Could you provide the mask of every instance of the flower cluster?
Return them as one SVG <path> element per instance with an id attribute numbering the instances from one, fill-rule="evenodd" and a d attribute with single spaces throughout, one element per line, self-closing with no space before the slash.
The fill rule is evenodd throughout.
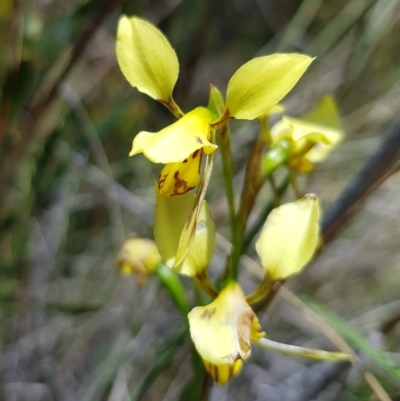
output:
<path id="1" fill-rule="evenodd" d="M 208 107 L 198 107 L 184 114 L 173 98 L 173 90 L 179 75 L 179 64 L 176 54 L 166 38 L 156 27 L 137 17 L 122 17 L 119 22 L 117 38 L 117 59 L 122 72 L 131 85 L 166 106 L 178 118 L 176 122 L 158 132 L 140 131 L 134 138 L 130 157 L 141 153 L 152 162 L 164 164 L 156 186 L 156 204 L 154 218 L 154 237 L 160 254 L 166 265 L 176 272 L 191 277 L 215 299 L 208 305 L 195 307 L 188 315 L 191 337 L 207 371 L 219 384 L 223 384 L 240 370 L 243 361 L 250 356 L 252 342 L 258 343 L 265 335 L 261 330 L 257 317 L 250 305 L 265 297 L 275 283 L 300 272 L 314 254 L 318 243 L 319 205 L 315 195 L 307 195 L 296 201 L 276 208 L 270 213 L 256 243 L 256 249 L 266 276 L 254 292 L 246 296 L 232 274 L 219 292 L 208 279 L 207 272 L 215 249 L 215 229 L 208 205 L 204 199 L 212 169 L 214 152 L 218 149 L 218 137 L 231 119 L 260 120 L 283 109 L 278 103 L 294 86 L 312 62 L 312 58 L 299 54 L 276 54 L 253 59 L 238 69 L 228 82 L 225 100 L 216 88 L 212 86 Z M 285 164 L 302 172 L 310 171 L 310 163 L 320 161 L 342 137 L 335 108 L 331 99 L 326 98 L 314 111 L 300 119 L 285 117 L 263 136 L 269 150 L 265 156 L 263 169 L 271 172 L 280 165 Z M 141 255 L 134 258 L 120 258 L 121 268 L 140 270 L 144 263 Z M 278 163 L 274 154 L 283 149 Z M 203 157 L 206 159 L 203 175 L 201 169 Z M 197 193 L 189 192 L 198 186 Z"/>

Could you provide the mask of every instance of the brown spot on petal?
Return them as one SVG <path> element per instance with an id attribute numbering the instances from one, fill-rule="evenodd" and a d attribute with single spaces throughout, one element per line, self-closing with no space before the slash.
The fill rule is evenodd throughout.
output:
<path id="1" fill-rule="evenodd" d="M 192 153 L 192 158 L 195 159 L 198 154 L 200 150 L 199 149 L 195 151 Z"/>
<path id="2" fill-rule="evenodd" d="M 197 136 L 195 137 L 197 142 L 201 144 L 203 144 L 203 140 L 199 137 Z"/>
<path id="3" fill-rule="evenodd" d="M 182 161 L 184 162 L 182 163 L 187 163 L 188 161 L 188 159 L 186 159 Z"/>
<path id="4" fill-rule="evenodd" d="M 158 184 L 158 189 L 161 190 L 161 189 L 164 185 L 167 178 L 168 174 L 166 174 L 164 175 L 159 177 Z"/>
<path id="5" fill-rule="evenodd" d="M 204 319 L 210 319 L 215 313 L 216 309 L 214 308 L 209 308 L 205 309 L 203 313 L 202 313 L 200 317 Z"/>

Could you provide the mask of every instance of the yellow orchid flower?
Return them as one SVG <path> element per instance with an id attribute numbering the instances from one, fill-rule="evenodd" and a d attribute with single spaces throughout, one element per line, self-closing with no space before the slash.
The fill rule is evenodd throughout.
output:
<path id="1" fill-rule="evenodd" d="M 155 268 L 159 265 L 162 260 L 161 256 L 156 245 L 153 240 L 133 237 L 125 240 L 120 250 L 116 260 L 118 268 L 121 270 L 122 274 L 128 275 L 135 273 L 138 275 L 138 285 L 144 285 L 148 275 L 154 272 Z"/>
<path id="2" fill-rule="evenodd" d="M 206 306 L 195 307 L 188 315 L 191 337 L 198 352 L 202 358 L 207 371 L 218 384 L 222 385 L 239 372 L 244 361 L 249 357 L 251 350 L 250 341 L 262 338 L 266 334 L 260 331 L 260 327 L 258 319 L 251 307 L 247 303 L 240 285 L 235 282 L 231 282 L 224 288 L 213 302 Z"/>
<path id="3" fill-rule="evenodd" d="M 210 216 L 209 207 L 205 201 L 203 201 L 195 229 L 195 234 L 191 243 L 187 254 L 182 263 L 177 266 L 174 265 L 180 238 L 183 229 L 191 212 L 195 197 L 193 193 L 187 193 L 183 195 L 175 197 L 166 197 L 160 194 L 157 195 L 154 222 L 154 237 L 160 253 L 166 264 L 180 274 L 196 277 L 202 277 L 205 273 L 211 261 L 215 246 L 215 230 L 214 223 Z"/>
<path id="4" fill-rule="evenodd" d="M 284 280 L 291 276 L 300 272 L 313 255 L 317 247 L 319 238 L 319 219 L 320 215 L 318 199 L 313 194 L 309 194 L 295 202 L 287 203 L 274 209 L 270 214 L 267 219 L 256 243 L 256 250 L 260 258 L 262 266 L 272 281 Z"/>
<path id="5" fill-rule="evenodd" d="M 153 25 L 139 18 L 122 16 L 118 25 L 116 50 L 118 63 L 124 75 L 133 87 L 166 105 L 180 120 L 157 133 L 142 131 L 135 138 L 130 156 L 143 152 L 151 162 L 166 164 L 160 175 L 158 186 L 160 193 L 167 196 L 184 194 L 198 184 L 200 178 L 199 169 L 203 152 L 209 154 L 218 147 L 210 141 L 210 126 L 215 129 L 225 124 L 229 118 L 252 120 L 271 109 L 288 93 L 300 78 L 313 60 L 308 56 L 296 54 L 277 54 L 253 59 L 239 68 L 229 81 L 226 96 L 226 102 L 219 117 L 212 114 L 216 121 L 212 122 L 210 113 L 206 108 L 198 107 L 184 116 L 174 101 L 172 95 L 179 71 L 179 64 L 175 52 L 163 34 Z M 195 153 L 199 148 L 200 152 Z"/>
<path id="6" fill-rule="evenodd" d="M 311 112 L 299 118 L 294 118 L 285 116 L 271 128 L 271 136 L 273 144 L 278 144 L 284 141 L 288 141 L 288 164 L 302 173 L 306 173 L 312 171 L 313 167 L 313 163 L 324 161 L 329 154 L 340 142 L 343 139 L 344 135 L 340 122 L 340 118 L 334 100 L 330 97 L 326 96 L 322 100 Z"/>

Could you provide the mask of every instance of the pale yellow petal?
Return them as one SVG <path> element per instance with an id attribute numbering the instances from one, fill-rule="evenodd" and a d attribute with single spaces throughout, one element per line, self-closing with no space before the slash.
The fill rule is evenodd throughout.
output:
<path id="1" fill-rule="evenodd" d="M 187 220 L 195 199 L 195 195 L 189 192 L 180 196 L 167 197 L 159 194 L 157 195 L 154 221 L 154 232 L 155 240 L 161 255 L 168 266 L 173 266 L 182 230 Z M 209 207 L 204 200 L 196 227 L 195 236 L 188 253 L 186 257 L 181 264 L 174 269 L 179 273 L 190 276 L 194 276 L 201 275 L 207 269 L 212 258 L 215 246 L 215 230 L 214 223 L 210 216 Z"/>
<path id="2" fill-rule="evenodd" d="M 153 162 L 166 164 L 171 163 L 182 162 L 197 150 L 202 149 L 207 154 L 212 153 L 218 146 L 209 141 L 210 131 L 210 113 L 205 107 L 198 107 L 185 115 L 180 119 L 157 133 L 153 133 L 142 131 L 134 138 L 133 145 L 130 156 L 143 152 L 148 159 Z"/>
<path id="3" fill-rule="evenodd" d="M 256 318 L 255 314 L 246 301 L 239 284 L 231 282 L 222 290 L 218 296 L 211 304 L 194 308 L 188 315 L 191 336 L 197 350 L 204 361 L 217 366 L 232 365 L 238 360 L 243 360 L 247 359 L 251 352 L 250 341 L 254 335 L 252 332 L 253 327 L 253 322 Z"/>
<path id="4" fill-rule="evenodd" d="M 256 249 L 261 261 L 262 265 L 273 281 L 283 280 L 299 272 L 312 257 L 317 247 L 318 242 L 319 222 L 319 207 L 318 200 L 314 195 L 310 194 L 295 202 L 285 204 L 273 210 L 268 217 L 260 235 L 256 243 Z"/>
<path id="5" fill-rule="evenodd" d="M 313 59 L 305 55 L 295 54 L 275 54 L 273 55 L 256 58 L 245 64 L 237 70 L 230 80 L 228 84 L 226 99 L 226 107 L 231 118 L 251 120 L 258 117 L 274 107 L 295 85 L 309 66 Z"/>
<path id="6" fill-rule="evenodd" d="M 118 63 L 125 77 L 132 86 L 137 88 L 140 92 L 144 93 L 157 100 L 167 101 L 172 97 L 172 93 L 179 73 L 179 65 L 177 57 L 174 51 L 165 36 L 154 26 L 148 22 L 136 17 L 130 17 L 122 16 L 119 21 L 117 35 L 116 51 Z"/>

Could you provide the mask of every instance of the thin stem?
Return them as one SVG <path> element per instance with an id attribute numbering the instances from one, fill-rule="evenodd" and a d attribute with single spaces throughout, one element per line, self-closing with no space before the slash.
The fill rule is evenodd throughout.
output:
<path id="1" fill-rule="evenodd" d="M 168 292 L 171 298 L 177 307 L 182 313 L 185 319 L 190 309 L 186 297 L 185 290 L 177 274 L 173 270 L 163 263 L 160 263 L 155 270 L 161 282 L 164 287 Z"/>
<path id="2" fill-rule="evenodd" d="M 250 294 L 246 296 L 246 300 L 249 304 L 253 304 L 258 302 L 265 298 L 270 292 L 272 289 L 274 284 L 273 280 L 272 282 L 266 273 L 263 279 L 260 283 L 258 287 Z"/>
<path id="3" fill-rule="evenodd" d="M 224 183 L 225 189 L 228 205 L 230 225 L 231 226 L 232 238 L 233 238 L 235 231 L 236 233 L 237 221 L 235 211 L 234 199 L 233 180 L 233 168 L 230 137 L 230 132 L 229 125 L 225 124 L 221 129 L 218 138 L 218 143 L 222 161 L 222 165 L 224 178 Z"/>
<path id="4" fill-rule="evenodd" d="M 236 280 L 238 275 L 238 269 L 240 257 L 242 253 L 242 247 L 243 235 L 246 227 L 247 221 L 255 203 L 256 197 L 263 183 L 261 175 L 261 168 L 262 156 L 265 144 L 261 136 L 258 136 L 251 155 L 246 167 L 246 170 L 239 209 L 237 215 L 237 227 L 235 235 L 233 239 L 233 246 L 231 262 L 231 278 Z"/>
<path id="5" fill-rule="evenodd" d="M 203 273 L 199 275 L 194 277 L 195 280 L 198 286 L 204 291 L 212 297 L 215 298 L 218 296 L 219 292 L 212 283 L 209 279 L 205 272 L 203 272 Z"/>
<path id="6" fill-rule="evenodd" d="M 273 341 L 266 338 L 262 338 L 254 342 L 259 346 L 266 350 L 279 353 L 285 355 L 293 357 L 299 357 L 316 360 L 335 361 L 350 361 L 353 359 L 353 355 L 348 353 L 338 352 L 330 352 L 317 349 L 313 349 L 305 348 L 293 345 L 285 344 Z"/>
<path id="7" fill-rule="evenodd" d="M 230 110 L 226 109 L 225 110 L 221 116 L 215 121 L 210 124 L 212 130 L 217 130 L 223 127 L 230 118 L 229 111 Z"/>
<path id="8" fill-rule="evenodd" d="M 177 119 L 183 118 L 182 117 L 185 115 L 172 97 L 171 96 L 168 100 L 168 101 L 159 100 L 159 102 L 163 104 Z"/>

